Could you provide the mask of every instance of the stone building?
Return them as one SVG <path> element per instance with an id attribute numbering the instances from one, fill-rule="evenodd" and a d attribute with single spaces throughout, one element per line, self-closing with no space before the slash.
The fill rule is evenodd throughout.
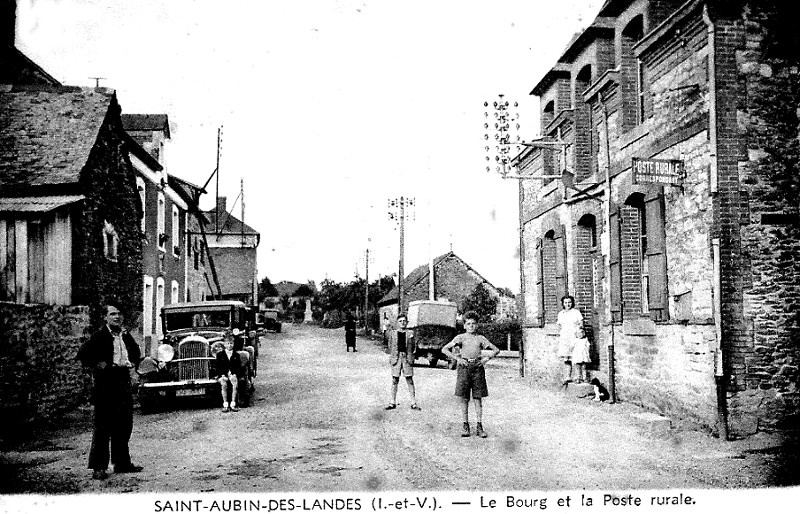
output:
<path id="1" fill-rule="evenodd" d="M 125 146 L 126 138 L 120 120 L 120 107 L 113 89 L 46 86 L 6 86 L 0 92 L 0 238 L 0 300 L 16 303 L 43 303 L 55 305 L 87 305 L 93 308 L 93 320 L 99 321 L 103 302 L 117 301 L 129 320 L 136 319 L 141 311 L 141 281 L 141 250 L 139 224 L 142 208 Z"/>
<path id="2" fill-rule="evenodd" d="M 574 37 L 556 63 L 530 92 L 540 99 L 541 135 L 566 144 L 559 149 L 527 147 L 514 162 L 521 175 L 562 175 L 562 179 L 521 179 L 525 340 L 525 363 L 529 376 L 558 380 L 556 317 L 562 294 L 573 294 L 591 335 L 593 361 L 589 371 L 611 386 L 617 398 L 711 427 L 724 437 L 798 427 L 800 398 L 797 388 L 800 359 L 800 247 L 798 109 L 800 105 L 798 37 L 788 21 L 792 18 L 779 1 L 659 0 L 608 0 L 590 26 Z"/>

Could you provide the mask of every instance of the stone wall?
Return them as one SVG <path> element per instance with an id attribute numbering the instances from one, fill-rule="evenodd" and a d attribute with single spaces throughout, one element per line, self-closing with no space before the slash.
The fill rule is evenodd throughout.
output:
<path id="1" fill-rule="evenodd" d="M 25 305 L 2 302 L 0 306 L 0 417 L 9 422 L 0 424 L 0 438 L 14 430 L 18 430 L 27 422 L 54 418 L 86 402 L 88 398 L 88 376 L 84 375 L 80 362 L 75 360 L 75 356 L 89 330 L 89 308 L 82 306 Z"/>
<path id="2" fill-rule="evenodd" d="M 731 44 L 726 56 L 729 66 L 717 74 L 729 73 L 723 78 L 736 84 L 735 124 L 732 128 L 738 140 L 730 175 L 738 179 L 738 195 L 731 195 L 730 204 L 738 199 L 740 206 L 730 223 L 735 225 L 741 254 L 732 256 L 733 264 L 741 270 L 738 280 L 730 282 L 728 292 L 733 306 L 725 312 L 733 329 L 726 333 L 726 371 L 731 375 L 728 383 L 729 417 L 734 433 L 747 434 L 757 430 L 796 429 L 800 424 L 800 391 L 798 387 L 800 360 L 800 216 L 797 199 L 800 195 L 800 147 L 798 140 L 800 121 L 800 57 L 797 52 L 800 36 L 781 2 L 765 0 L 758 2 L 745 2 L 747 7 L 718 23 L 718 38 Z"/>

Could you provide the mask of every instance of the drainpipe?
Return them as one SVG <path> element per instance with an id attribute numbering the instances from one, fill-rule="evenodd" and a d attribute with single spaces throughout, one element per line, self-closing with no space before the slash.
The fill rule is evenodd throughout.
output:
<path id="1" fill-rule="evenodd" d="M 717 427 L 719 438 L 729 440 L 726 390 L 727 378 L 724 369 L 721 310 L 722 306 L 721 293 L 721 277 L 720 238 L 712 238 L 713 266 L 713 306 L 715 331 L 714 366 L 717 412 Z M 708 5 L 703 7 L 703 19 L 707 26 L 709 79 L 709 146 L 711 151 L 710 158 L 710 193 L 715 196 L 718 192 L 717 144 L 716 67 L 715 40 L 715 26 L 708 13 Z"/>
<path id="2" fill-rule="evenodd" d="M 611 164 L 609 134 L 608 112 L 606 102 L 601 93 L 599 93 L 599 97 L 602 107 L 604 119 L 605 135 L 605 141 L 607 160 L 605 179 L 606 213 L 606 227 L 610 234 L 611 194 Z M 609 334 L 607 344 L 607 356 L 608 360 L 607 379 L 609 394 L 609 400 L 612 404 L 616 402 L 615 372 L 614 358 L 615 331 L 613 318 L 609 318 Z M 614 244 L 612 243 L 609 238 L 609 243 Z"/>
<path id="3" fill-rule="evenodd" d="M 525 305 L 525 285 L 524 264 L 525 260 L 524 243 L 524 191 L 522 179 L 518 179 L 518 192 L 519 240 L 519 263 L 520 285 L 520 299 L 517 305 L 519 311 L 518 315 L 522 322 L 522 336 L 520 341 L 518 350 L 519 356 L 519 371 L 520 377 L 525 377 L 525 354 L 524 350 L 525 342 L 524 327 L 527 317 Z"/>

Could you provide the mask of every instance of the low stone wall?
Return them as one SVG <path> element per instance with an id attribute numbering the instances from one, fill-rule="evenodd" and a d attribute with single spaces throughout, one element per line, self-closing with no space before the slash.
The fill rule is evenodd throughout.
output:
<path id="1" fill-rule="evenodd" d="M 710 428 L 715 427 L 717 412 L 714 373 L 714 348 L 715 334 L 713 325 L 652 324 L 647 331 L 636 331 L 637 327 L 625 328 L 620 325 L 615 326 L 615 377 L 617 400 L 638 404 L 672 418 L 688 420 Z M 563 365 L 556 355 L 558 340 L 557 326 L 552 324 L 542 328 L 525 328 L 525 372 L 530 381 L 556 387 L 562 381 Z M 609 339 L 609 327 L 603 327 L 599 351 L 600 360 L 595 369 L 589 369 L 589 375 L 598 377 L 604 384 L 608 384 L 608 358 L 605 340 Z"/>
<path id="2" fill-rule="evenodd" d="M 21 425 L 56 417 L 86 402 L 88 382 L 80 364 L 75 357 L 89 329 L 89 308 L 82 306 L 23 305 L 0 302 L 0 418 L 7 421 L 1 424 L 0 434 L 6 435 L 11 428 L 19 429 Z"/>

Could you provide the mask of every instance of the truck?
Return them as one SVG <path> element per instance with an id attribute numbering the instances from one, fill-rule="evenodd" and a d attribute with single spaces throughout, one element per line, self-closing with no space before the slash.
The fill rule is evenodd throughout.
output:
<path id="1" fill-rule="evenodd" d="M 453 302 L 438 300 L 418 300 L 409 303 L 408 312 L 408 328 L 413 329 L 416 346 L 415 358 L 423 358 L 427 360 L 430 367 L 435 367 L 440 359 L 446 359 L 440 350 L 456 336 L 457 305 Z M 453 370 L 455 362 L 449 362 L 449 367 Z"/>

